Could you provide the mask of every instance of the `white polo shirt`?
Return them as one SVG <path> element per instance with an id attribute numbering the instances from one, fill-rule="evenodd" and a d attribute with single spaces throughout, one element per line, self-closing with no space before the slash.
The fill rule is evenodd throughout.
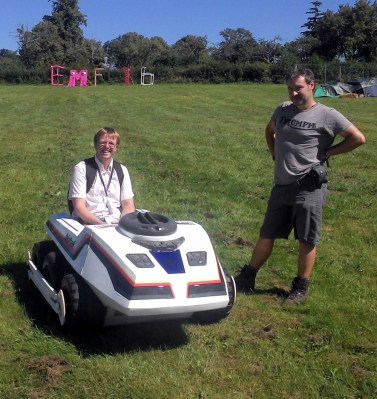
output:
<path id="1" fill-rule="evenodd" d="M 82 198 L 86 199 L 86 204 L 91 212 L 101 218 L 105 218 L 111 214 L 112 218 L 118 219 L 121 213 L 120 209 L 121 205 L 121 201 L 134 197 L 131 181 L 127 168 L 123 165 L 121 165 L 124 175 L 123 183 L 121 188 L 116 170 L 112 173 L 113 167 L 113 159 L 107 169 L 104 168 L 102 163 L 95 157 L 98 168 L 94 182 L 88 193 L 86 193 L 86 165 L 84 161 L 79 162 L 74 168 L 70 181 L 68 199 L 77 198 Z M 73 211 L 73 217 L 78 215 Z M 100 172 L 102 180 L 99 175 Z"/>

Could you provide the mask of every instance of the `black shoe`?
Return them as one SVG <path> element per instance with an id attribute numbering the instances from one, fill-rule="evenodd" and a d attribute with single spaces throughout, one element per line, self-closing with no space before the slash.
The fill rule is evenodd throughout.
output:
<path id="1" fill-rule="evenodd" d="M 257 273 L 257 271 L 251 268 L 250 265 L 244 265 L 239 271 L 235 277 L 234 278 L 236 285 L 237 291 L 246 293 L 248 292 L 255 291 L 255 286 L 256 286 L 255 282 Z"/>
<path id="2" fill-rule="evenodd" d="M 292 282 L 292 286 L 290 294 L 285 300 L 284 303 L 286 305 L 293 306 L 298 305 L 302 303 L 307 299 L 309 291 L 309 279 L 303 278 L 296 276 Z"/>

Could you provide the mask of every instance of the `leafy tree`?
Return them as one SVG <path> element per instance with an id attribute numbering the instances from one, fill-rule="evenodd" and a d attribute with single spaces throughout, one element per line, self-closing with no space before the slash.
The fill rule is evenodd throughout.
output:
<path id="1" fill-rule="evenodd" d="M 105 51 L 103 46 L 102 43 L 93 39 L 84 39 L 84 49 L 86 56 L 86 58 L 90 60 L 90 66 L 93 67 L 103 67 L 104 65 L 105 55 Z"/>
<path id="2" fill-rule="evenodd" d="M 317 54 L 325 60 L 330 61 L 336 59 L 340 59 L 369 62 L 376 60 L 377 54 L 376 50 L 377 46 L 377 2 L 372 3 L 366 0 L 357 0 L 354 7 L 347 5 L 341 5 L 337 12 L 328 11 L 321 13 L 315 8 L 316 17 L 305 25 L 311 29 L 303 34 L 306 38 L 313 38 L 317 40 L 312 49 L 312 54 Z M 314 2 L 317 6 L 319 2 Z"/>
<path id="3" fill-rule="evenodd" d="M 168 65 L 169 63 L 169 46 L 163 38 L 155 36 L 157 37 L 152 37 L 150 40 L 149 63 L 154 65 L 158 64 L 163 65 Z"/>
<path id="4" fill-rule="evenodd" d="M 118 37 L 118 38 L 104 43 L 107 60 L 109 65 L 119 68 L 126 66 L 133 66 L 139 68 L 147 62 L 151 49 L 149 40 L 142 35 L 132 32 Z"/>
<path id="5" fill-rule="evenodd" d="M 87 48 L 81 27 L 81 25 L 86 25 L 86 18 L 80 11 L 78 5 L 78 0 L 50 0 L 52 3 L 52 15 L 43 17 L 42 21 L 35 26 L 30 32 L 25 30 L 22 25 L 17 29 L 18 36 L 19 52 L 22 62 L 28 67 L 46 66 L 52 63 L 60 63 L 64 65 L 75 65 L 79 64 L 84 65 L 88 63 L 88 57 Z"/>
<path id="6" fill-rule="evenodd" d="M 1 49 L 0 52 L 0 71 L 2 71 L 5 69 L 9 70 L 12 69 L 20 68 L 22 64 L 21 63 L 19 58 L 16 52 L 14 51 L 9 50 L 5 49 Z"/>
<path id="7" fill-rule="evenodd" d="M 241 64 L 251 60 L 256 51 L 257 47 L 257 43 L 253 36 L 251 32 L 243 28 L 233 29 L 228 28 L 220 32 L 220 34 L 223 38 L 223 41 L 220 43 L 216 53 L 216 57 L 234 64 Z"/>
<path id="8" fill-rule="evenodd" d="M 134 69 L 138 70 L 143 66 L 151 66 L 159 62 L 163 65 L 169 65 L 169 57 L 168 53 L 169 47 L 165 41 L 165 40 L 160 37 L 153 37 L 150 39 L 133 32 L 120 36 L 116 39 L 106 42 L 104 46 L 108 65 L 111 67 L 122 68 L 125 66 L 130 66 Z"/>
<path id="9" fill-rule="evenodd" d="M 343 22 L 341 32 L 343 39 L 340 48 L 341 55 L 348 60 L 371 62 L 377 60 L 377 2 L 371 3 L 365 0 L 358 0 L 353 8 L 347 5 L 341 6 L 339 10 L 339 16 Z"/>
<path id="10" fill-rule="evenodd" d="M 33 66 L 38 57 L 36 50 L 37 46 L 35 42 L 35 38 L 32 33 L 33 32 L 26 31 L 23 25 L 22 25 L 17 28 L 18 44 L 18 50 L 20 58 L 22 62 L 25 66 L 29 68 Z"/>
<path id="11" fill-rule="evenodd" d="M 86 16 L 81 13 L 78 6 L 78 0 L 48 0 L 52 2 L 52 16 L 45 16 L 42 18 L 56 26 L 64 54 L 64 63 L 69 65 L 70 64 L 85 63 L 87 58 L 84 49 L 85 49 L 83 32 L 80 25 L 86 26 L 87 23 Z"/>
<path id="12" fill-rule="evenodd" d="M 31 32 L 24 31 L 22 26 L 18 30 L 20 41 L 19 52 L 22 62 L 28 67 L 39 67 L 48 66 L 52 64 L 61 63 L 64 59 L 64 49 L 56 26 L 48 21 L 44 20 L 36 25 Z"/>
<path id="13" fill-rule="evenodd" d="M 80 27 L 82 25 L 86 26 L 87 22 L 86 17 L 80 11 L 78 5 L 78 0 L 48 0 L 52 2 L 52 16 L 45 16 L 43 19 L 47 20 L 57 25 L 59 31 L 62 39 L 70 43 L 74 43 L 83 38 L 83 33 Z"/>
<path id="14" fill-rule="evenodd" d="M 201 36 L 187 35 L 179 40 L 172 46 L 171 51 L 177 61 L 178 65 L 199 64 L 201 61 L 201 57 L 206 51 L 208 44 L 208 40 L 206 36 Z"/>
<path id="15" fill-rule="evenodd" d="M 324 14 L 324 13 L 320 11 L 320 8 L 322 4 L 322 2 L 318 1 L 314 1 L 310 3 L 313 5 L 306 14 L 307 14 L 311 15 L 305 24 L 300 27 L 305 28 L 308 30 L 302 33 L 305 36 L 311 36 L 315 37 L 315 31 L 317 26 Z"/>
<path id="16" fill-rule="evenodd" d="M 0 49 L 0 60 L 4 60 L 15 61 L 18 59 L 17 54 L 16 52 L 11 50 L 5 49 Z"/>
<path id="17" fill-rule="evenodd" d="M 23 67 L 19 57 L 15 51 L 4 49 L 0 49 L 0 82 L 15 83 L 19 83 L 21 79 L 20 78 L 22 67 Z"/>
<path id="18" fill-rule="evenodd" d="M 340 56 L 341 56 L 341 50 L 344 39 L 342 32 L 344 31 L 343 22 L 342 17 L 338 13 L 334 13 L 331 11 L 326 11 L 320 21 L 317 25 L 315 31 L 315 38 L 317 41 L 313 49 L 312 54 L 316 53 L 324 59 L 324 60 L 329 61 L 333 60 Z"/>
<path id="19" fill-rule="evenodd" d="M 301 36 L 293 41 L 287 43 L 283 46 L 285 55 L 289 52 L 292 57 L 296 57 L 296 63 L 302 64 L 306 63 L 313 53 L 315 53 L 316 48 L 319 46 L 320 42 L 319 40 L 309 35 L 305 36 Z"/>
<path id="20" fill-rule="evenodd" d="M 262 39 L 258 40 L 256 51 L 256 57 L 261 60 L 269 64 L 272 64 L 277 62 L 281 54 L 282 46 L 279 42 L 282 40 L 280 36 L 276 36 L 273 40 L 268 40 Z"/>

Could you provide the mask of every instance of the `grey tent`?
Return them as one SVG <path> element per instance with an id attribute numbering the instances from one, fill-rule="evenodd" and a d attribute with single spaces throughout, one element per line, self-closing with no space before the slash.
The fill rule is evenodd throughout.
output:
<path id="1" fill-rule="evenodd" d="M 358 91 L 357 93 L 360 94 L 364 95 L 364 97 L 377 97 L 377 78 L 371 78 L 369 79 L 363 80 L 359 80 L 358 83 L 359 83 L 361 87 Z"/>
<path id="2" fill-rule="evenodd" d="M 324 84 L 317 87 L 314 94 L 314 98 L 325 97 L 337 97 L 349 93 L 355 93 L 360 96 L 367 97 L 377 97 L 377 78 L 372 78 L 368 79 L 361 79 L 345 83 L 343 82 L 339 82 L 335 84 Z"/>

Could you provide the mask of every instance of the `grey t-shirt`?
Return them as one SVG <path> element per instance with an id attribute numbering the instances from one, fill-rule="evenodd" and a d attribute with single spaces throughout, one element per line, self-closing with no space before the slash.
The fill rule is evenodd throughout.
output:
<path id="1" fill-rule="evenodd" d="M 340 113 L 336 110 L 319 103 L 306 110 L 300 110 L 294 106 L 292 102 L 288 101 L 279 105 L 273 114 L 271 119 L 275 124 L 275 165 L 274 178 L 275 184 L 284 185 L 293 183 L 297 181 L 309 171 L 314 165 L 319 164 L 327 148 L 331 146 L 337 134 L 353 124 Z"/>

